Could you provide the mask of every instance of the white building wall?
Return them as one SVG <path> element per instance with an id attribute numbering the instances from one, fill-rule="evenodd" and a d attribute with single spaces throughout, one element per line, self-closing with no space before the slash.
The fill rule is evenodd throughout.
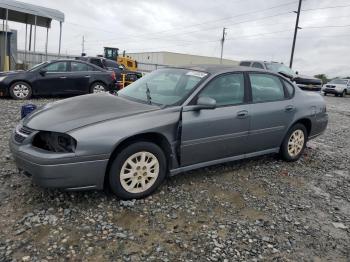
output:
<path id="1" fill-rule="evenodd" d="M 128 53 L 127 55 L 131 57 L 137 61 L 139 65 L 139 70 L 147 72 L 154 70 L 164 65 L 177 66 L 181 65 L 200 64 L 220 64 L 220 59 L 216 57 L 211 57 L 194 55 L 177 53 L 169 52 L 147 52 L 143 53 Z M 223 59 L 223 64 L 234 65 L 238 65 L 238 62 L 233 60 Z"/>

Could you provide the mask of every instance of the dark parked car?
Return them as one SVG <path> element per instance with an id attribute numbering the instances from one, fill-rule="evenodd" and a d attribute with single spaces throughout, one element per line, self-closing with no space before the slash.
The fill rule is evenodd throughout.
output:
<path id="1" fill-rule="evenodd" d="M 18 167 L 33 178 L 34 182 L 45 187 L 63 188 L 68 190 L 101 189 L 108 185 L 117 196 L 124 199 L 130 199 L 144 197 L 154 191 L 167 176 L 211 165 L 272 153 L 280 153 L 281 157 L 287 161 L 297 161 L 302 154 L 307 141 L 323 133 L 326 128 L 328 120 L 325 103 L 321 94 L 302 91 L 290 81 L 280 75 L 271 72 L 244 67 L 226 67 L 214 66 L 195 66 L 179 68 L 165 68 L 154 71 L 118 92 L 118 97 L 107 93 L 101 94 L 80 96 L 49 104 L 35 111 L 22 120 L 12 134 L 10 141 L 10 147 Z"/>
<path id="2" fill-rule="evenodd" d="M 121 74 L 125 74 L 126 80 L 126 81 L 133 82 L 142 77 L 142 73 L 128 70 L 122 65 L 118 64 L 115 60 L 108 59 L 101 57 L 91 57 L 84 56 L 80 57 L 76 57 L 77 60 L 85 61 L 93 64 L 110 71 L 114 71 L 116 75 L 117 81 L 122 81 Z"/>
<path id="3" fill-rule="evenodd" d="M 41 63 L 26 71 L 0 72 L 0 96 L 10 96 L 15 99 L 28 99 L 32 96 L 37 95 L 75 95 L 102 92 L 111 91 L 115 90 L 115 73 L 107 71 L 87 62 L 72 60 L 56 60 L 52 61 Z"/>
<path id="4" fill-rule="evenodd" d="M 307 76 L 303 76 L 296 73 L 288 67 L 280 63 L 275 62 L 257 61 L 242 61 L 241 63 L 240 61 L 240 66 L 245 66 L 262 69 L 269 70 L 276 73 L 280 74 L 288 78 L 292 81 L 296 83 L 300 88 L 304 90 L 315 91 L 320 91 L 322 87 L 322 81 L 319 79 L 313 77 Z"/>

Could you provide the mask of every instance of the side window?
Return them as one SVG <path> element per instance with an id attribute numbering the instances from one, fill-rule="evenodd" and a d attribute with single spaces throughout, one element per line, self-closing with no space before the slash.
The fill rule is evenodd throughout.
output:
<path id="1" fill-rule="evenodd" d="M 253 73 L 249 74 L 251 85 L 253 102 L 263 102 L 283 100 L 285 98 L 283 85 L 279 78 L 275 76 L 267 74 L 256 74 Z"/>
<path id="2" fill-rule="evenodd" d="M 292 84 L 285 80 L 283 80 L 283 82 L 286 88 L 288 95 L 288 97 L 292 97 L 294 95 L 295 89 L 294 91 L 294 86 Z"/>
<path id="3" fill-rule="evenodd" d="M 78 62 L 71 62 L 71 71 L 73 72 L 88 71 L 89 71 L 89 66 L 87 64 Z"/>
<path id="4" fill-rule="evenodd" d="M 47 66 L 45 68 L 47 72 L 66 72 L 67 70 L 67 62 L 62 61 L 60 62 L 55 62 L 51 64 L 50 64 Z"/>
<path id="5" fill-rule="evenodd" d="M 210 97 L 216 100 L 218 106 L 233 105 L 240 104 L 244 102 L 244 77 L 242 73 L 235 74 L 228 74 L 220 76 L 211 81 L 198 96 L 203 97 Z"/>
<path id="6" fill-rule="evenodd" d="M 262 64 L 258 62 L 254 62 L 252 66 L 252 67 L 261 69 L 265 69 L 264 68 Z"/>
<path id="7" fill-rule="evenodd" d="M 240 66 L 245 66 L 250 67 L 251 62 L 244 61 L 240 63 Z"/>

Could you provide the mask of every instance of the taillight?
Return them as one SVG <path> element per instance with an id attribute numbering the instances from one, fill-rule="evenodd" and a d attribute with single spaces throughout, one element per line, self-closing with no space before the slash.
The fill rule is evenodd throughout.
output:
<path id="1" fill-rule="evenodd" d="M 114 71 L 112 71 L 111 76 L 113 81 L 117 80 L 116 79 L 116 75 Z"/>

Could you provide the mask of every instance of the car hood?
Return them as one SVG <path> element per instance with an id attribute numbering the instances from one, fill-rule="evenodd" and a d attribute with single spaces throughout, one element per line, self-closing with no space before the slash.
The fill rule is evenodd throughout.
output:
<path id="1" fill-rule="evenodd" d="M 336 87 L 334 88 L 338 87 L 343 88 L 347 86 L 348 85 L 342 84 L 337 84 L 327 83 L 329 84 L 325 84 L 324 86 L 329 87 Z"/>
<path id="2" fill-rule="evenodd" d="M 14 70 L 16 71 L 12 71 L 0 72 L 0 76 L 6 76 L 19 75 L 24 73 L 27 71 L 21 70 Z"/>
<path id="3" fill-rule="evenodd" d="M 297 84 L 312 85 L 321 85 L 322 83 L 323 82 L 319 79 L 313 77 L 302 75 L 297 75 L 294 79 L 294 80 Z"/>
<path id="4" fill-rule="evenodd" d="M 130 116 L 160 109 L 160 107 L 136 102 L 109 94 L 93 94 L 89 95 L 85 95 L 50 103 L 43 107 L 36 110 L 31 114 L 24 118 L 23 125 L 35 130 L 62 132 L 68 132 L 72 130 L 103 121 Z"/>

